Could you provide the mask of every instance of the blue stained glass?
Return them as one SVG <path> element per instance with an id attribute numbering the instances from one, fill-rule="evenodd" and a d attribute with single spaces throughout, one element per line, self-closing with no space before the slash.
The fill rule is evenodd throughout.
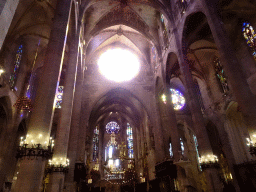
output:
<path id="1" fill-rule="evenodd" d="M 199 157 L 198 144 L 197 138 L 194 134 L 193 137 L 193 138 L 195 146 L 197 158 L 198 163 L 199 167 L 200 171 L 201 169 L 201 167 L 199 163 Z"/>
<path id="2" fill-rule="evenodd" d="M 169 144 L 169 148 L 170 156 L 172 159 L 173 155 L 172 144 L 170 143 Z"/>
<path id="3" fill-rule="evenodd" d="M 161 22 L 164 23 L 164 16 L 165 15 L 161 14 Z"/>
<path id="4" fill-rule="evenodd" d="M 173 106 L 175 110 L 179 110 L 183 108 L 185 104 L 185 99 L 181 92 L 175 89 L 170 89 L 171 93 L 171 98 Z"/>
<path id="5" fill-rule="evenodd" d="M 56 94 L 56 98 L 54 99 L 56 99 L 56 103 L 55 108 L 61 108 L 62 100 L 63 96 L 63 92 L 64 86 L 59 86 Z"/>
<path id="6" fill-rule="evenodd" d="M 243 27 L 242 31 L 245 39 L 246 39 L 246 41 L 252 52 L 252 54 L 255 60 L 256 60 L 256 35 L 254 30 L 250 23 L 246 22 L 244 24 L 243 22 Z"/>
<path id="7" fill-rule="evenodd" d="M 56 104 L 56 108 L 61 108 L 61 105 L 62 101 L 57 101 Z"/>
<path id="8" fill-rule="evenodd" d="M 16 83 L 18 72 L 18 68 L 19 70 L 22 55 L 22 51 L 23 47 L 24 46 L 20 45 L 17 51 L 15 59 L 13 72 L 10 76 L 9 83 L 11 88 L 15 88 L 14 87 Z"/>
<path id="9" fill-rule="evenodd" d="M 62 99 L 62 95 L 58 95 L 57 97 L 58 99 Z"/>
<path id="10" fill-rule="evenodd" d="M 107 122 L 106 128 L 106 132 L 109 134 L 115 133 L 116 134 L 119 132 L 120 128 L 120 127 L 117 122 L 113 121 L 112 121 L 108 123 Z"/>
<path id="11" fill-rule="evenodd" d="M 129 149 L 128 152 L 129 159 L 130 158 L 134 158 L 133 153 L 133 149 Z"/>
<path id="12" fill-rule="evenodd" d="M 167 29 L 166 20 L 163 14 L 161 14 L 161 22 L 163 27 L 163 31 L 164 43 L 167 44 L 168 44 L 168 36 Z"/>
<path id="13" fill-rule="evenodd" d="M 180 138 L 181 152 L 182 155 L 184 155 L 185 148 L 184 147 L 184 143 L 182 139 Z"/>
<path id="14" fill-rule="evenodd" d="M 58 88 L 58 92 L 61 93 L 63 93 L 64 86 L 59 86 Z"/>
<path id="15" fill-rule="evenodd" d="M 126 130 L 127 134 L 127 140 L 128 146 L 127 144 L 128 148 L 128 156 L 129 158 L 133 158 L 134 157 L 133 154 L 133 137 L 132 133 L 133 135 L 132 130 L 132 128 L 128 122 L 127 125 L 127 132 Z"/>
<path id="16" fill-rule="evenodd" d="M 93 161 L 97 161 L 98 157 L 98 154 L 99 150 L 98 152 L 99 148 L 99 130 L 97 126 L 94 130 L 93 143 Z"/>

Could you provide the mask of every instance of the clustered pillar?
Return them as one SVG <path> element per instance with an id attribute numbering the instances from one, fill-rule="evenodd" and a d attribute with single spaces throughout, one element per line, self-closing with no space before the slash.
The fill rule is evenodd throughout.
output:
<path id="1" fill-rule="evenodd" d="M 57 128 L 54 151 L 53 157 L 51 161 L 53 168 L 55 167 L 68 168 L 69 164 L 69 159 L 67 158 L 68 146 L 69 137 L 71 121 L 73 106 L 74 95 L 75 91 L 76 79 L 77 72 L 78 58 L 79 34 L 75 34 L 71 42 L 70 47 L 69 61 L 68 62 L 67 71 L 65 79 L 63 99 L 61 113 L 59 123 Z M 53 172 L 50 177 L 49 189 L 48 191 L 54 191 L 59 192 L 57 191 L 63 190 L 64 178 L 64 171 L 60 172 Z"/>
<path id="2" fill-rule="evenodd" d="M 250 135 L 251 139 L 255 144 L 256 140 L 252 135 L 256 134 L 256 98 L 253 94 L 250 88 L 246 79 L 239 61 L 236 56 L 236 53 L 230 41 L 224 28 L 224 25 L 221 19 L 218 15 L 217 8 L 213 1 L 209 0 L 204 0 L 202 2 L 205 9 L 209 25 L 217 47 L 219 52 L 219 58 L 221 63 L 224 67 L 225 73 L 227 74 L 228 82 L 231 86 L 235 97 L 243 113 L 247 123 L 248 127 L 248 131 Z"/>
<path id="3" fill-rule="evenodd" d="M 64 52 L 66 44 L 66 39 L 68 30 L 68 24 L 71 7 L 71 1 L 67 0 L 63 1 L 59 0 L 56 7 L 56 11 L 53 23 L 53 27 L 51 32 L 44 63 L 43 70 L 39 85 L 33 110 L 28 127 L 28 133 L 23 142 L 28 143 L 27 148 L 32 148 L 38 144 L 41 148 L 45 148 L 47 150 L 50 140 L 50 134 L 54 108 L 54 104 L 56 89 L 57 88 L 61 72 Z M 30 159 L 25 156 L 20 161 L 19 174 L 15 185 L 13 191 L 22 192 L 37 192 L 41 191 L 42 182 L 46 163 L 46 157 L 40 155 L 36 158 Z"/>
<path id="4" fill-rule="evenodd" d="M 212 149 L 207 132 L 204 122 L 203 114 L 202 113 L 200 108 L 200 104 L 197 98 L 196 90 L 194 84 L 194 83 L 191 72 L 189 68 L 189 63 L 187 59 L 186 53 L 184 50 L 186 50 L 186 47 L 183 47 L 183 52 L 180 49 L 179 54 L 180 62 L 179 62 L 182 75 L 183 75 L 187 92 L 187 95 L 188 99 L 187 99 L 190 110 L 191 111 L 192 119 L 198 142 L 199 148 L 199 152 L 202 159 L 205 158 L 210 158 L 214 156 Z M 209 192 L 211 192 L 218 191 L 222 189 L 222 185 L 219 179 L 218 172 L 216 168 L 211 166 L 205 169 L 204 170 L 205 176 L 207 180 L 207 187 Z"/>
<path id="5" fill-rule="evenodd" d="M 167 95 L 166 101 L 167 113 L 169 117 L 169 122 L 171 139 L 171 143 L 173 147 L 172 147 L 174 159 L 175 162 L 179 161 L 179 160 L 181 157 L 181 148 L 179 139 L 180 137 L 178 132 L 177 123 L 175 112 L 171 101 L 170 90 L 167 89 L 169 89 L 168 86 L 165 90 L 165 95 Z"/>
<path id="6" fill-rule="evenodd" d="M 187 99 L 188 103 L 191 113 L 192 119 L 198 142 L 199 147 L 199 151 L 201 158 L 213 157 L 214 155 L 211 147 L 206 128 L 204 124 L 204 119 L 200 108 L 200 104 L 197 97 L 196 90 L 194 84 L 193 78 L 189 66 L 189 62 L 187 58 L 186 52 L 187 48 L 186 45 L 182 45 L 179 40 L 180 39 L 177 30 L 173 30 L 175 37 L 175 45 L 178 51 L 177 56 L 178 54 L 178 59 L 181 73 L 184 78 L 184 84 L 186 88 L 187 92 Z M 215 167 L 211 166 L 204 170 L 204 174 L 206 178 L 207 182 L 207 187 L 209 192 L 219 191 L 222 189 L 222 185 L 219 179 L 218 172 Z M 172 21 L 172 23 L 175 23 L 172 16 L 170 14 L 170 18 Z"/>

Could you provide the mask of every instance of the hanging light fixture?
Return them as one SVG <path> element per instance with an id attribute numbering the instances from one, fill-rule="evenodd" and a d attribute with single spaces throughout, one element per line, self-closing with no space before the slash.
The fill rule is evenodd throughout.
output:
<path id="1" fill-rule="evenodd" d="M 32 106 L 31 99 L 27 98 L 29 97 L 24 96 L 19 98 L 18 99 L 14 105 L 13 106 L 19 110 L 30 111 L 32 110 Z"/>

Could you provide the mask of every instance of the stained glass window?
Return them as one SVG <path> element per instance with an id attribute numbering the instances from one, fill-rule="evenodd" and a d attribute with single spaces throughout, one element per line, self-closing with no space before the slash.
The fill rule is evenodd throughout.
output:
<path id="1" fill-rule="evenodd" d="M 162 94 L 161 98 L 164 104 L 168 103 L 167 102 L 167 99 L 165 94 Z"/>
<path id="2" fill-rule="evenodd" d="M 252 51 L 252 54 L 255 60 L 256 60 L 256 35 L 254 30 L 250 23 L 246 22 L 244 22 L 243 25 L 243 29 L 242 29 L 244 37 L 245 38 L 248 45 Z"/>
<path id="3" fill-rule="evenodd" d="M 229 90 L 229 89 L 227 81 L 223 68 L 219 60 L 220 59 L 216 57 L 214 61 L 215 68 L 216 74 L 217 77 L 221 85 L 222 89 L 222 91 L 226 94 Z"/>
<path id="4" fill-rule="evenodd" d="M 163 29 L 163 33 L 164 43 L 167 48 L 168 45 L 168 36 L 167 27 L 166 23 L 167 21 L 163 14 L 161 14 L 161 21 Z"/>
<path id="5" fill-rule="evenodd" d="M 175 110 L 179 110 L 183 108 L 185 104 L 185 99 L 182 93 L 179 91 L 175 89 L 170 88 L 172 89 L 170 89 L 171 93 L 171 98 L 173 105 L 173 106 Z"/>
<path id="6" fill-rule="evenodd" d="M 157 50 L 155 46 L 152 46 L 151 51 L 151 58 L 152 68 L 154 71 L 155 73 L 160 64 L 158 61 L 158 59 Z"/>
<path id="7" fill-rule="evenodd" d="M 170 142 L 169 145 L 169 150 L 170 156 L 172 159 L 173 155 L 172 144 Z"/>
<path id="8" fill-rule="evenodd" d="M 64 86 L 59 86 L 56 94 L 56 98 L 54 99 L 56 99 L 56 103 L 55 108 L 61 108 L 62 100 L 63 96 L 63 92 Z"/>
<path id="9" fill-rule="evenodd" d="M 110 159 L 112 159 L 113 155 L 113 146 L 109 146 L 108 157 Z"/>
<path id="10" fill-rule="evenodd" d="M 116 134 L 119 132 L 120 128 L 120 127 L 117 122 L 113 121 L 112 121 L 108 123 L 107 122 L 106 128 L 106 132 L 109 134 L 115 133 Z"/>
<path id="11" fill-rule="evenodd" d="M 199 167 L 200 170 L 201 168 L 199 162 L 199 157 L 198 144 L 197 139 L 195 135 L 193 135 L 193 139 L 194 141 L 195 147 L 197 158 L 198 163 Z"/>
<path id="12" fill-rule="evenodd" d="M 99 130 L 97 126 L 94 130 L 93 143 L 93 161 L 97 161 L 98 157 L 99 147 Z"/>
<path id="13" fill-rule="evenodd" d="M 164 16 L 165 15 L 161 14 L 161 22 L 164 23 Z"/>
<path id="14" fill-rule="evenodd" d="M 182 155 L 184 155 L 185 148 L 184 147 L 184 143 L 182 139 L 183 138 L 180 138 L 181 152 Z"/>
<path id="15" fill-rule="evenodd" d="M 13 89 L 15 86 L 16 82 L 19 69 L 21 61 L 22 54 L 23 50 L 22 51 L 23 47 L 24 46 L 20 45 L 17 51 L 15 60 L 14 67 L 12 74 L 10 76 L 9 83 L 11 88 Z"/>
<path id="16" fill-rule="evenodd" d="M 157 54 L 155 46 L 152 46 L 151 51 L 151 55 L 152 59 L 151 60 L 154 66 L 156 64 L 157 58 Z"/>
<path id="17" fill-rule="evenodd" d="M 128 156 L 129 158 L 133 158 L 134 157 L 133 154 L 133 135 L 132 128 L 128 122 L 127 125 L 127 140 L 128 146 L 127 144 L 128 148 Z"/>

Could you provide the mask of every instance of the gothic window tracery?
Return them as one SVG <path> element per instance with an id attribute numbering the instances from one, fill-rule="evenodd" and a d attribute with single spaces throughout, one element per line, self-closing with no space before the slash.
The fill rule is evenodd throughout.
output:
<path id="1" fill-rule="evenodd" d="M 173 151 L 171 141 L 169 144 L 169 150 L 170 156 L 172 159 L 173 155 Z"/>
<path id="2" fill-rule="evenodd" d="M 168 47 L 168 36 L 167 23 L 166 25 L 167 21 L 163 14 L 161 14 L 161 19 L 162 29 L 163 27 L 162 31 L 164 43 L 165 47 Z"/>
<path id="3" fill-rule="evenodd" d="M 132 128 L 128 122 L 127 124 L 127 140 L 128 146 L 127 144 L 128 150 L 128 157 L 130 158 L 134 158 L 133 151 L 133 133 Z"/>
<path id="4" fill-rule="evenodd" d="M 98 157 L 99 147 L 99 130 L 97 126 L 94 130 L 93 143 L 93 161 L 97 161 Z"/>
<path id="5" fill-rule="evenodd" d="M 23 50 L 23 46 L 21 44 L 18 48 L 15 59 L 13 71 L 11 75 L 10 76 L 9 83 L 11 88 L 13 89 L 15 86 L 17 79 L 18 73 L 20 66 L 22 55 Z"/>
<path id="6" fill-rule="evenodd" d="M 216 57 L 216 59 L 214 61 L 215 68 L 217 79 L 218 77 L 219 82 L 221 85 L 222 90 L 224 94 L 227 94 L 228 90 L 229 92 L 229 87 L 227 81 L 227 79 L 225 75 L 224 70 L 219 60 L 220 59 Z"/>
<path id="7" fill-rule="evenodd" d="M 113 121 L 112 121 L 108 123 L 107 122 L 106 128 L 106 132 L 109 134 L 113 134 L 111 133 L 117 134 L 119 132 L 120 128 L 120 127 L 117 122 Z"/>
<path id="8" fill-rule="evenodd" d="M 180 142 L 181 150 L 181 154 L 184 155 L 185 150 L 184 143 L 182 139 L 183 138 L 180 138 Z"/>
<path id="9" fill-rule="evenodd" d="M 55 108 L 61 108 L 62 101 L 63 95 L 64 86 L 58 86 L 58 87 L 55 100 L 56 100 Z"/>
<path id="10" fill-rule="evenodd" d="M 244 38 L 246 39 L 247 44 L 250 48 L 252 50 L 252 54 L 255 60 L 256 60 L 256 35 L 254 29 L 250 23 L 246 22 L 244 22 L 243 25 L 243 30 L 242 28 Z"/>
<path id="11" fill-rule="evenodd" d="M 170 88 L 172 89 L 170 89 L 171 95 L 171 99 L 173 106 L 175 110 L 181 110 L 185 105 L 185 99 L 182 93 L 179 91 L 175 89 Z"/>
<path id="12" fill-rule="evenodd" d="M 151 51 L 151 57 L 152 67 L 155 72 L 157 68 L 158 67 L 157 62 L 157 54 L 156 47 L 154 46 L 152 46 Z"/>
<path id="13" fill-rule="evenodd" d="M 198 144 L 197 138 L 194 134 L 193 137 L 193 138 L 195 146 L 196 154 L 199 167 L 200 170 L 201 168 L 199 163 L 199 159 L 200 155 L 199 157 Z"/>

